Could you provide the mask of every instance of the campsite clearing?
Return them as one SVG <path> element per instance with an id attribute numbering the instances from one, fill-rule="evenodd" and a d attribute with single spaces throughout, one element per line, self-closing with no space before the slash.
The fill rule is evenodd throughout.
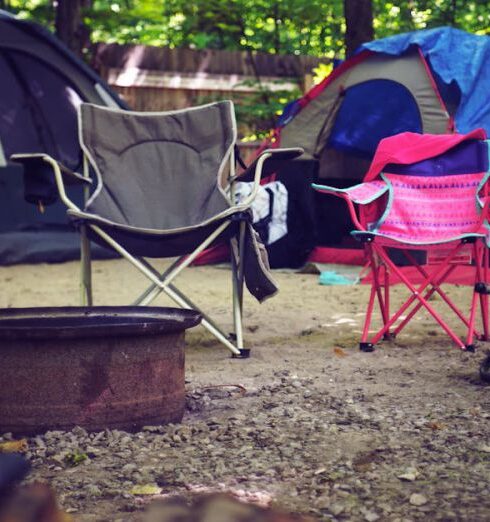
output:
<path id="1" fill-rule="evenodd" d="M 248 360 L 230 360 L 229 353 L 201 328 L 189 331 L 186 370 L 188 407 L 183 424 L 148 428 L 136 434 L 113 431 L 90 434 L 79 428 L 67 433 L 53 432 L 29 439 L 29 456 L 33 464 L 32 478 L 50 481 L 63 505 L 81 521 L 136 521 L 151 496 L 140 492 L 190 496 L 202 491 L 231 490 L 244 499 L 277 504 L 289 510 L 312 515 L 319 520 L 450 520 L 485 521 L 490 511 L 490 389 L 478 380 L 478 365 L 484 354 L 461 354 L 424 314 L 396 342 L 383 345 L 373 354 L 360 353 L 357 347 L 369 286 L 319 286 L 318 275 L 274 272 L 281 290 L 278 296 L 259 306 L 247 295 L 245 305 L 245 334 L 253 356 Z M 0 306 L 77 305 L 78 263 L 0 268 Z M 128 304 L 145 281 L 121 260 L 94 262 L 95 304 Z M 225 315 L 230 294 L 228 268 L 199 266 L 182 275 L 182 290 L 194 286 L 206 309 L 219 317 Z M 469 300 L 468 287 L 449 287 L 450 296 L 463 307 Z M 84 455 L 78 466 L 70 465 L 70 455 Z M 401 287 L 394 291 L 395 301 L 402 298 Z M 170 305 L 162 296 L 154 305 Z M 432 304 L 442 310 L 442 301 L 435 299 Z M 452 327 L 458 325 L 446 314 Z"/>

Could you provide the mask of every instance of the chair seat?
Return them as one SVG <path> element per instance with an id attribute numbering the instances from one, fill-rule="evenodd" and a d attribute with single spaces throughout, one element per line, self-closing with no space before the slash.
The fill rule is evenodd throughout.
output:
<path id="1" fill-rule="evenodd" d="M 412 249 L 428 250 L 432 248 L 449 247 L 456 245 L 463 241 L 470 243 L 479 238 L 482 239 L 486 237 L 484 233 L 478 233 L 464 234 L 440 240 L 437 240 L 433 237 L 423 238 L 419 238 L 415 241 L 409 236 L 394 236 L 373 232 L 367 232 L 355 230 L 350 233 L 355 239 L 363 243 L 376 241 L 377 244 L 388 247 L 401 248 L 408 246 Z"/>
<path id="2" fill-rule="evenodd" d="M 98 215 L 87 212 L 73 210 L 71 209 L 67 210 L 67 214 L 72 223 L 81 222 L 91 223 L 103 227 L 108 227 L 112 229 L 116 229 L 147 238 L 150 236 L 157 236 L 162 237 L 183 234 L 211 226 L 216 227 L 230 217 L 236 217 L 237 220 L 248 219 L 249 213 L 248 206 L 241 206 L 237 205 L 229 208 L 207 220 L 195 225 L 171 229 L 163 229 L 138 227 L 116 222 Z"/>
<path id="3" fill-rule="evenodd" d="M 218 244 L 236 235 L 239 221 L 248 221 L 250 217 L 249 211 L 235 207 L 225 213 L 197 226 L 171 230 L 143 229 L 115 223 L 98 216 L 86 213 L 69 210 L 68 215 L 71 221 L 75 223 L 80 222 L 97 226 L 107 233 L 115 241 L 119 243 L 133 255 L 137 256 L 155 258 L 175 257 L 191 253 L 198 245 L 224 222 L 232 217 L 236 224 L 232 223 L 218 237 L 213 244 Z M 107 243 L 97 234 L 92 232 L 88 229 L 89 238 L 101 246 L 108 248 Z"/>

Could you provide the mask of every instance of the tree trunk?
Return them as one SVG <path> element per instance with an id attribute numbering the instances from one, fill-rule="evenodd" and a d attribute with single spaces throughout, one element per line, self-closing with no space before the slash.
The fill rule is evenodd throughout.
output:
<path id="1" fill-rule="evenodd" d="M 56 34 L 60 40 L 64 42 L 70 50 L 79 56 L 82 56 L 83 50 L 89 43 L 89 35 L 88 28 L 83 24 L 82 13 L 82 8 L 89 5 L 89 1 L 85 0 L 58 0 L 56 9 L 55 24 Z"/>
<path id="2" fill-rule="evenodd" d="M 456 21 L 456 16 L 458 8 L 457 1 L 458 0 L 452 0 L 449 5 L 448 8 L 448 25 L 455 27 L 457 26 Z"/>
<path id="3" fill-rule="evenodd" d="M 352 56 L 358 47 L 363 43 L 370 41 L 374 38 L 372 0 L 344 0 L 344 14 L 346 25 L 345 41 L 346 53 L 346 57 Z"/>

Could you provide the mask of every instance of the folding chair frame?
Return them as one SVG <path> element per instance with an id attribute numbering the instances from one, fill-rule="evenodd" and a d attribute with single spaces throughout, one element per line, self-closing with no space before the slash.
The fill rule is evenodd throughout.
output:
<path id="1" fill-rule="evenodd" d="M 213 243 L 236 219 L 237 219 L 236 214 L 225 218 L 207 238 L 198 245 L 193 252 L 180 257 L 165 271 L 161 275 L 147 260 L 133 255 L 97 225 L 83 222 L 79 225 L 81 238 L 81 278 L 80 285 L 82 306 L 93 306 L 90 243 L 87 233 L 87 228 L 92 231 L 149 279 L 151 284 L 133 304 L 143 306 L 149 305 L 162 291 L 178 305 L 183 308 L 198 310 L 203 316 L 201 324 L 224 345 L 231 351 L 234 358 L 247 358 L 250 354 L 250 349 L 244 348 L 242 320 L 243 310 L 244 259 L 246 220 L 240 218 L 238 237 L 230 238 L 233 298 L 233 312 L 234 332 L 228 335 L 208 316 L 172 283 L 177 276 L 196 259 L 199 254 Z M 85 154 L 83 161 L 83 178 L 78 174 L 70 172 L 47 154 L 19 154 L 12 156 L 12 160 L 21 162 L 25 160 L 39 159 L 47 163 L 52 167 L 60 198 L 67 208 L 79 212 L 79 208 L 68 196 L 65 189 L 64 175 L 78 176 L 79 181 L 85 181 L 84 189 L 85 203 L 88 199 L 91 180 L 89 173 L 89 163 Z M 265 161 L 275 155 L 285 154 L 283 149 L 265 150 L 255 162 L 254 185 L 251 194 L 239 205 L 240 209 L 246 211 L 256 197 Z M 233 200 L 233 184 L 240 179 L 235 174 L 234 154 L 232 149 L 229 160 L 230 167 L 227 190 L 231 201 Z"/>
<path id="2" fill-rule="evenodd" d="M 488 317 L 488 295 L 478 288 L 487 288 L 488 276 L 488 266 L 484 266 L 488 259 L 488 250 L 482 238 L 473 237 L 458 243 L 450 252 L 443 263 L 430 273 L 420 266 L 406 249 L 400 249 L 425 279 L 417 288 L 392 261 L 383 246 L 377 245 L 375 240 L 371 242 L 366 236 L 366 252 L 371 265 L 372 277 L 370 296 L 359 349 L 368 352 L 373 351 L 377 343 L 382 339 L 388 340 L 393 339 L 400 333 L 419 310 L 426 309 L 430 314 L 460 349 L 468 351 L 475 351 L 474 339 L 489 340 Z M 475 281 L 469 320 L 454 304 L 440 286 L 457 265 L 450 262 L 467 246 L 471 246 L 475 263 Z M 463 343 L 430 303 L 429 299 L 436 292 L 463 323 L 467 329 L 466 343 Z M 390 283 L 390 273 L 395 274 L 407 287 L 411 294 L 394 315 L 390 315 L 389 289 Z M 383 325 L 379 331 L 370 337 L 370 329 L 376 298 L 378 303 Z M 483 334 L 477 332 L 475 325 L 478 294 L 480 298 L 480 306 L 482 318 Z M 380 276 L 384 271 L 384 277 Z"/>
<path id="3" fill-rule="evenodd" d="M 371 288 L 366 315 L 359 347 L 362 352 L 373 352 L 376 344 L 382 339 L 388 340 L 396 337 L 420 309 L 426 309 L 461 351 L 475 351 L 474 339 L 489 341 L 488 296 L 490 292 L 489 282 L 489 255 L 486 239 L 477 233 L 461 240 L 453 247 L 442 264 L 435 270 L 429 273 L 417 263 L 404 244 L 398 247 L 416 268 L 424 278 L 424 282 L 416 288 L 390 258 L 383 244 L 378 243 L 376 234 L 368 231 L 359 220 L 354 203 L 346 193 L 323 190 L 319 187 L 320 191 L 340 197 L 346 201 L 351 218 L 357 230 L 356 237 L 363 242 L 372 274 Z M 457 266 L 450 262 L 464 249 L 471 246 L 475 267 L 475 280 L 469 318 L 464 315 L 448 297 L 440 286 L 446 278 Z M 464 344 L 430 303 L 429 298 L 436 292 L 463 323 L 467 328 L 466 342 Z M 409 290 L 411 295 L 394 315 L 390 315 L 390 273 L 396 274 Z M 376 300 L 380 311 L 383 325 L 379 331 L 370 337 L 370 328 Z M 487 220 L 490 202 L 487 196 L 481 212 L 480 221 L 474 230 L 479 230 Z M 477 303 L 481 309 L 483 333 L 478 333 L 475 328 Z M 487 181 L 484 186 L 484 197 L 488 192 Z M 407 317 L 402 315 L 409 310 Z M 390 247 L 397 247 L 390 243 Z"/>

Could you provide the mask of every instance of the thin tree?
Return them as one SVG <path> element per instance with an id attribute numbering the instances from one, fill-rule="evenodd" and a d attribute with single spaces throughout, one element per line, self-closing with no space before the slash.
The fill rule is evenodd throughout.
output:
<path id="1" fill-rule="evenodd" d="M 89 30 L 83 22 L 82 12 L 84 7 L 90 7 L 91 0 L 57 0 L 56 4 L 55 25 L 56 34 L 60 40 L 64 42 L 74 53 L 81 56 L 85 47 L 89 44 Z"/>
<path id="2" fill-rule="evenodd" d="M 344 14 L 346 25 L 345 39 L 346 57 L 352 56 L 356 50 L 361 44 L 369 41 L 374 38 L 373 19 L 373 11 L 372 0 L 344 0 Z"/>

